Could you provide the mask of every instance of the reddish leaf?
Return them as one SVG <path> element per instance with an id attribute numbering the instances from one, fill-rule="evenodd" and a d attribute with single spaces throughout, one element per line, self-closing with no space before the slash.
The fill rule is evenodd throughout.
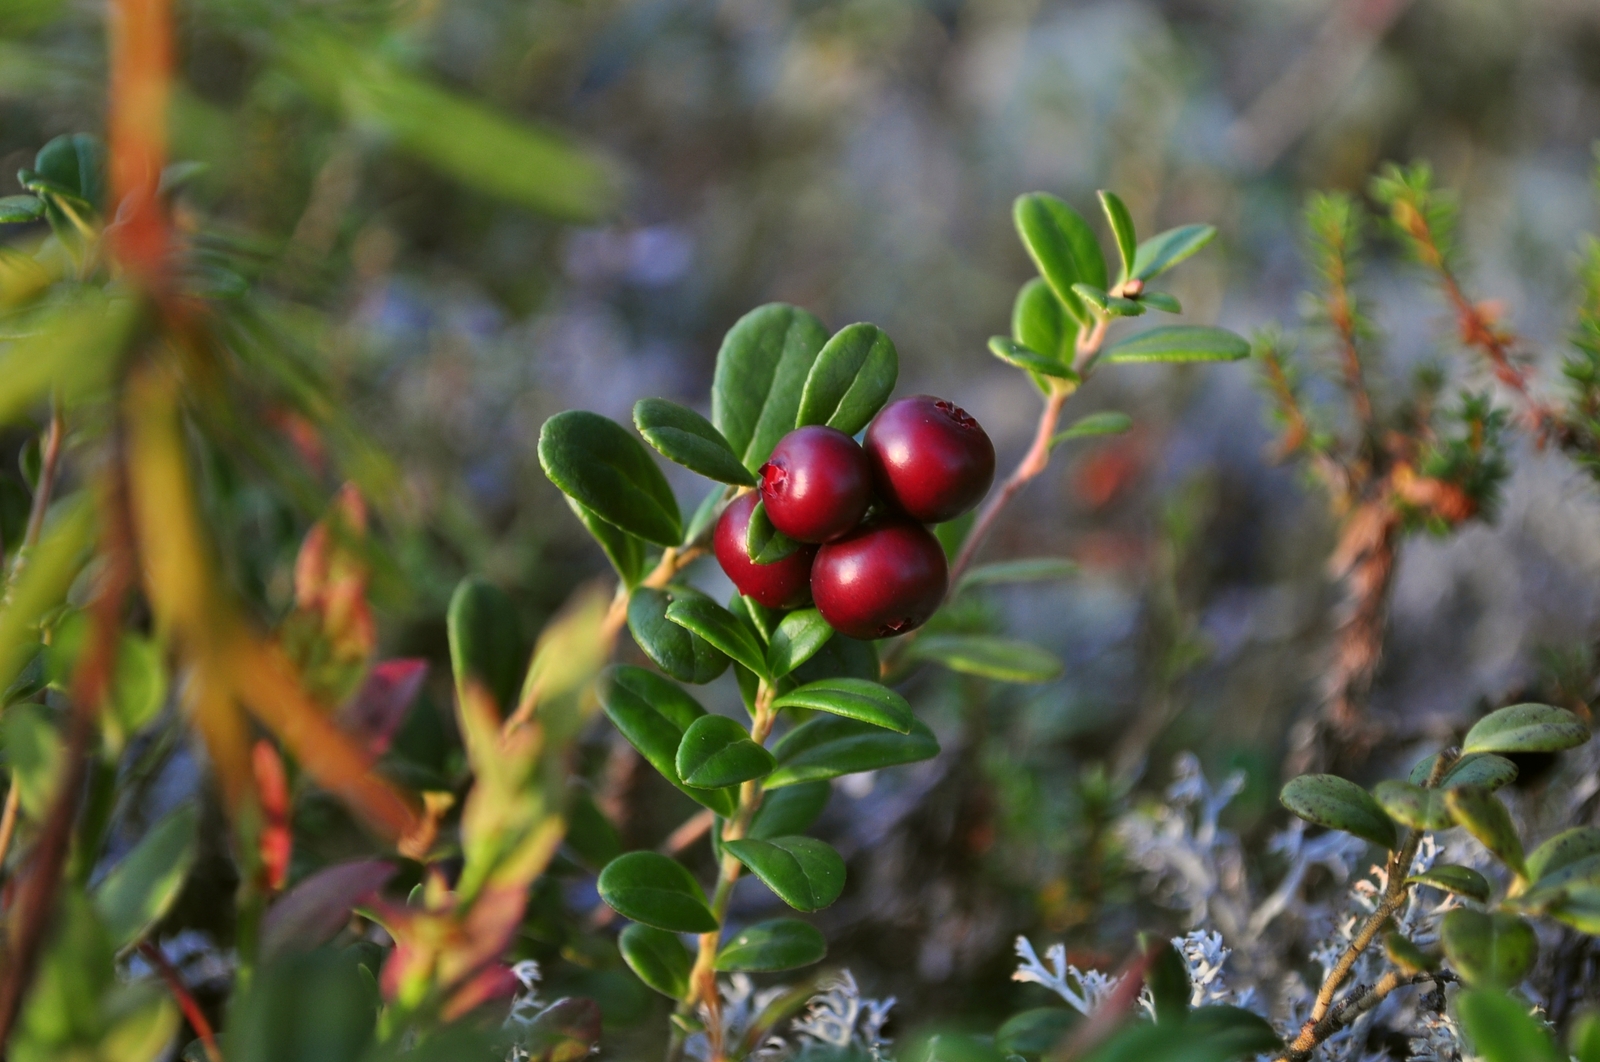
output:
<path id="1" fill-rule="evenodd" d="M 346 730 L 367 748 L 375 759 L 387 751 L 409 708 L 417 696 L 426 677 L 428 665 L 424 659 L 403 658 L 384 661 L 373 666 L 359 690 L 341 709 L 340 720 Z"/>
<path id="2" fill-rule="evenodd" d="M 262 925 L 261 947 L 265 959 L 289 950 L 311 950 L 332 938 L 346 923 L 352 908 L 382 887 L 397 872 L 394 864 L 385 861 L 367 860 L 334 865 L 313 873 L 282 896 L 267 912 Z"/>
<path id="3" fill-rule="evenodd" d="M 282 888 L 287 876 L 292 849 L 292 836 L 290 828 L 290 797 L 287 776 L 282 759 L 270 741 L 261 738 L 252 748 L 252 766 L 263 818 L 259 842 L 262 878 L 267 889 L 274 892 Z"/>
<path id="4" fill-rule="evenodd" d="M 509 966 L 497 963 L 481 970 L 458 989 L 441 1010 L 441 1018 L 447 1022 L 455 1021 L 479 1007 L 492 1002 L 511 998 L 520 987 L 520 983 Z"/>

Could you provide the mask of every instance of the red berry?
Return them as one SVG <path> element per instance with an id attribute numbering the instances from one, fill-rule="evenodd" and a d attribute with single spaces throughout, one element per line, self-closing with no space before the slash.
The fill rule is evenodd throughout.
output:
<path id="1" fill-rule="evenodd" d="M 767 462 L 759 470 L 760 490 L 769 518 L 776 529 L 796 541 L 819 543 L 843 536 L 858 525 L 872 498 L 872 472 L 865 453 L 851 437 L 833 428 L 812 424 L 789 433 L 779 441 Z"/>
<path id="2" fill-rule="evenodd" d="M 792 608 L 805 604 L 809 594 L 809 579 L 816 550 L 816 546 L 804 546 L 780 561 L 768 564 L 758 564 L 750 559 L 746 547 L 746 536 L 752 511 L 760 498 L 755 492 L 748 492 L 734 499 L 725 509 L 716 526 L 713 537 L 714 551 L 721 567 L 741 594 L 769 608 Z"/>
<path id="3" fill-rule="evenodd" d="M 880 412 L 866 431 L 865 446 L 879 490 L 908 516 L 925 523 L 942 523 L 963 514 L 982 500 L 993 480 L 996 454 L 988 436 L 972 417 L 954 404 L 924 394 L 895 401 Z"/>
<path id="4" fill-rule="evenodd" d="M 936 538 L 924 526 L 901 517 L 872 522 L 849 536 L 820 546 L 812 571 L 811 588 L 818 610 L 836 631 L 858 639 L 876 639 L 904 633 L 925 623 L 942 603 L 948 583 L 948 569 L 944 551 Z"/>

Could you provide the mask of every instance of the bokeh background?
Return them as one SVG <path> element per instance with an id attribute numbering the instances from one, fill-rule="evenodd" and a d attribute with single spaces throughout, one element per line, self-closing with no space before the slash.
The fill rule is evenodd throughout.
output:
<path id="1" fill-rule="evenodd" d="M 1572 267 L 1582 234 L 1596 228 L 1592 146 L 1600 137 L 1600 5 L 1587 0 L 426 0 L 408 3 L 194 0 L 183 4 L 173 157 L 205 163 L 184 192 L 184 211 L 234 251 L 260 254 L 263 284 L 304 315 L 306 343 L 404 479 L 406 507 L 383 527 L 392 562 L 375 585 L 387 651 L 444 659 L 443 604 L 463 573 L 481 572 L 515 595 L 530 636 L 579 583 L 605 574 L 604 560 L 539 471 L 534 444 L 546 416 L 576 406 L 624 419 L 636 398 L 658 394 L 703 410 L 720 336 L 748 308 L 776 299 L 805 305 L 833 328 L 864 319 L 886 328 L 901 351 L 901 394 L 929 391 L 959 401 L 988 428 L 1007 467 L 1029 442 L 1038 399 L 1024 378 L 986 353 L 1030 267 L 1009 222 L 1012 197 L 1036 189 L 1062 195 L 1092 217 L 1096 187 L 1118 190 L 1144 232 L 1198 220 L 1218 225 L 1219 240 L 1171 277 L 1191 319 L 1240 330 L 1298 323 L 1305 271 L 1298 211 L 1312 189 L 1361 189 L 1384 160 L 1428 160 L 1461 197 L 1469 277 L 1539 353 L 1543 386 L 1553 387 L 1573 305 Z M 852 885 L 820 924 L 869 994 L 898 996 L 903 1030 L 927 1021 L 989 1023 L 1029 998 L 1006 979 L 1017 931 L 1114 964 L 1139 928 L 1171 919 L 1140 895 L 1109 824 L 1166 783 L 1175 753 L 1192 748 L 1214 775 L 1243 768 L 1249 783 L 1228 821 L 1247 833 L 1271 826 L 1287 730 L 1311 706 L 1335 596 L 1323 573 L 1335 530 L 1324 500 L 1278 464 L 1249 365 L 1205 369 L 1134 366 L 1099 374 L 1073 407 L 1130 412 L 1129 435 L 1065 447 L 1002 522 L 985 556 L 1068 555 L 1082 566 L 1074 581 L 1010 589 L 994 604 L 997 622 L 1058 652 L 1069 665 L 1061 681 L 1029 688 L 918 674 L 908 689 L 946 748 L 937 762 L 838 789 L 821 831 L 850 858 Z M 1408 540 L 1372 710 L 1418 741 L 1559 667 L 1584 669 L 1600 618 L 1600 509 L 1592 482 L 1563 458 L 1522 448 L 1498 519 L 1444 540 Z M 368 53 L 603 156 L 618 193 L 593 217 L 556 218 L 494 189 L 543 179 L 536 171 L 460 180 L 397 146 L 394 132 L 282 75 L 285 64 L 332 61 L 295 53 L 285 25 L 303 15 L 341 26 Z M 53 135 L 101 127 L 105 54 L 100 5 L 79 0 L 9 0 L 0 6 L 0 174 L 10 175 Z M 1454 341 L 1443 302 L 1376 234 L 1362 290 L 1393 377 L 1436 359 L 1461 386 L 1485 382 Z M 218 480 L 217 530 L 234 545 L 234 578 L 266 615 L 288 607 L 293 551 L 315 511 L 262 489 Z M 654 845 L 692 810 L 631 766 L 604 728 L 595 729 L 584 769 L 629 846 Z M 619 1028 L 656 1005 L 623 975 L 535 916 L 526 937 L 553 982 L 600 994 Z M 573 874 L 540 910 L 594 907 L 588 879 Z M 757 890 L 739 893 L 735 912 L 762 914 Z M 1325 353 L 1312 331 L 1300 347 L 1313 366 Z M 732 709 L 731 684 L 707 698 Z"/>

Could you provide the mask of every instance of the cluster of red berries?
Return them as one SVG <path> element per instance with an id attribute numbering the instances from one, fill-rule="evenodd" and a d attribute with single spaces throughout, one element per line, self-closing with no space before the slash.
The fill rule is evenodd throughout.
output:
<path id="1" fill-rule="evenodd" d="M 716 528 L 713 545 L 720 564 L 741 594 L 771 608 L 795 608 L 812 598 L 824 619 L 836 630 L 853 638 L 876 639 L 903 633 L 926 623 L 942 602 L 949 580 L 943 547 L 925 525 L 948 521 L 972 509 L 986 494 L 994 476 L 995 454 L 990 438 L 970 415 L 952 403 L 924 395 L 901 399 L 884 408 L 868 427 L 863 446 L 839 430 L 823 426 L 801 427 L 782 438 L 758 473 L 760 490 L 741 495 L 728 505 Z M 775 530 L 805 545 L 777 562 L 758 565 L 745 549 L 749 522 L 759 500 Z"/>

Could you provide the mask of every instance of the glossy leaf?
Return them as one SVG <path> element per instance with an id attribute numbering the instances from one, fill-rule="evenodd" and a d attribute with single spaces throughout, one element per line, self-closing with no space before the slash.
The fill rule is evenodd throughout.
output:
<path id="1" fill-rule="evenodd" d="M 1059 198 L 1043 193 L 1033 193 L 1018 197 L 1014 205 L 1014 219 L 1018 233 L 1040 273 L 1063 304 L 1081 323 L 1089 324 L 1089 315 L 1071 287 L 1077 283 L 1086 283 L 1102 289 L 1108 286 L 1105 263 L 1095 236 L 1080 214 Z"/>
<path id="2" fill-rule="evenodd" d="M 1074 439 L 1126 433 L 1131 427 L 1133 422 L 1127 414 L 1116 411 L 1103 411 L 1082 417 L 1050 440 L 1050 444 L 1052 448 L 1060 443 Z"/>
<path id="3" fill-rule="evenodd" d="M 795 919 L 781 918 L 746 926 L 723 944 L 715 959 L 715 969 L 720 972 L 778 972 L 812 965 L 826 957 L 827 947 L 822 933 L 810 925 Z"/>
<path id="4" fill-rule="evenodd" d="M 1526 859 L 1527 878 L 1536 885 L 1558 885 L 1600 872 L 1600 830 L 1592 827 L 1576 827 L 1555 835 L 1537 847 Z"/>
<path id="5" fill-rule="evenodd" d="M 1141 933 L 1140 945 L 1146 954 L 1144 973 L 1145 986 L 1151 995 L 1155 1020 L 1158 1024 L 1180 1022 L 1188 1016 L 1192 987 L 1187 962 L 1170 942 L 1162 940 L 1153 941 Z"/>
<path id="6" fill-rule="evenodd" d="M 1557 1049 L 1546 1029 L 1529 1012 L 1528 1005 L 1501 992 L 1481 989 L 1464 993 L 1456 999 L 1456 1011 L 1473 1047 L 1484 1062 L 1567 1062 L 1567 1056 Z"/>
<path id="7" fill-rule="evenodd" d="M 1167 230 L 1145 241 L 1138 246 L 1131 272 L 1134 279 L 1147 281 L 1177 265 L 1202 249 L 1217 233 L 1213 226 L 1196 224 Z"/>
<path id="8" fill-rule="evenodd" d="M 1384 780 L 1373 788 L 1373 795 L 1392 819 L 1404 825 L 1421 830 L 1440 830 L 1454 826 L 1454 820 L 1445 804 L 1443 792 L 1396 780 Z"/>
<path id="9" fill-rule="evenodd" d="M 1208 326 L 1172 325 L 1149 329 L 1130 336 L 1110 346 L 1101 359 L 1111 363 L 1233 361 L 1245 358 L 1250 350 L 1248 340 L 1228 330 Z"/>
<path id="10" fill-rule="evenodd" d="M 909 655 L 914 659 L 926 660 L 958 672 L 1014 683 L 1040 683 L 1054 680 L 1062 674 L 1064 666 L 1060 659 L 1045 649 L 1019 640 L 989 635 L 927 635 L 913 643 Z"/>
<path id="11" fill-rule="evenodd" d="M 1191 1009 L 1188 1020 L 1182 1026 L 1183 1031 L 1206 1049 L 1220 1051 L 1224 1057 L 1242 1060 L 1251 1059 L 1260 1054 L 1271 1053 L 1281 1050 L 1282 1042 L 1269 1022 L 1261 1016 L 1240 1007 L 1225 1005 L 1212 1005 Z"/>
<path id="12" fill-rule="evenodd" d="M 873 642 L 854 639 L 836 633 L 815 654 L 792 673 L 792 679 L 800 685 L 832 677 L 852 677 L 876 681 L 882 671 Z"/>
<path id="13" fill-rule="evenodd" d="M 654 852 L 636 851 L 619 857 L 607 865 L 598 878 L 598 890 L 602 899 L 625 918 L 669 932 L 700 933 L 713 932 L 718 928 L 717 921 L 705 903 L 704 894 L 688 870 L 674 860 Z"/>
<path id="14" fill-rule="evenodd" d="M 684 545 L 692 545 L 706 543 L 724 507 L 724 502 L 730 492 L 720 484 L 707 493 L 692 515 L 684 531 Z"/>
<path id="15" fill-rule="evenodd" d="M 1139 296 L 1137 301 L 1146 306 L 1167 313 L 1177 315 L 1183 312 L 1181 304 L 1178 299 L 1169 293 L 1157 291 L 1145 291 Z"/>
<path id="16" fill-rule="evenodd" d="M 1446 771 L 1436 788 L 1443 789 L 1471 785 L 1491 790 L 1498 789 L 1515 780 L 1517 773 L 1516 765 L 1503 757 L 1489 753 L 1477 753 L 1462 757 Z M 1422 786 L 1431 774 L 1437 756 L 1433 755 L 1419 762 L 1410 773 L 1409 782 Z"/>
<path id="17" fill-rule="evenodd" d="M 994 335 L 988 342 L 989 351 L 1001 360 L 1016 367 L 1045 376 L 1050 376 L 1074 382 L 1079 381 L 1079 376 L 1073 369 L 1054 359 L 1021 345 L 1008 337 Z"/>
<path id="18" fill-rule="evenodd" d="M 1425 884 L 1467 897 L 1481 903 L 1487 903 L 1490 893 L 1490 883 L 1481 873 L 1471 868 L 1448 864 L 1437 864 L 1429 869 L 1409 877 L 1408 883 Z"/>
<path id="19" fill-rule="evenodd" d="M 747 556 L 757 564 L 772 564 L 789 556 L 800 548 L 801 544 L 778 531 L 772 523 L 763 501 L 758 501 L 752 510 L 747 527 L 745 547 Z"/>
<path id="20" fill-rule="evenodd" d="M 1505 806 L 1489 791 L 1475 787 L 1459 787 L 1445 791 L 1447 806 L 1456 822 L 1464 827 L 1490 851 L 1520 877 L 1526 877 L 1522 844 Z"/>
<path id="21" fill-rule="evenodd" d="M 823 424 L 853 436 L 864 428 L 892 394 L 898 373 L 898 357 L 895 346 L 887 334 L 873 324 L 858 323 L 844 327 L 826 342 L 811 366 L 802 391 L 795 427 Z"/>
<path id="22" fill-rule="evenodd" d="M 676 594 L 665 610 L 666 619 L 703 639 L 709 644 L 758 675 L 768 678 L 765 655 L 752 634 L 735 616 L 706 596 Z"/>
<path id="23" fill-rule="evenodd" d="M 12 195 L 0 197 L 0 224 L 27 223 L 41 218 L 45 212 L 45 203 L 34 195 Z"/>
<path id="24" fill-rule="evenodd" d="M 832 787 L 827 781 L 815 781 L 792 785 L 766 792 L 752 820 L 747 836 L 754 839 L 769 840 L 775 837 L 801 833 L 810 827 L 822 813 L 831 797 Z"/>
<path id="25" fill-rule="evenodd" d="M 664 475 L 643 445 L 622 426 L 596 413 L 571 409 L 550 418 L 541 429 L 537 448 L 542 469 L 556 486 L 604 520 L 647 541 L 664 546 L 676 546 L 682 539 L 682 526 L 678 506 Z"/>
<path id="26" fill-rule="evenodd" d="M 748 731 L 734 720 L 719 715 L 706 715 L 694 721 L 685 731 L 675 757 L 676 773 L 689 787 L 718 789 L 728 787 L 766 775 L 776 765 L 772 754 L 752 739 Z"/>
<path id="27" fill-rule="evenodd" d="M 565 844 L 570 853 L 587 868 L 599 869 L 624 852 L 624 845 L 619 831 L 597 804 L 590 792 L 581 787 L 574 787 L 567 795 Z"/>
<path id="28" fill-rule="evenodd" d="M 630 589 L 638 584 L 644 573 L 646 546 L 643 540 L 611 524 L 570 496 L 563 495 L 567 505 L 600 546 L 624 585 Z"/>
<path id="29" fill-rule="evenodd" d="M 1531 925 L 1521 918 L 1504 912 L 1483 912 L 1462 908 L 1448 912 L 1441 923 L 1440 938 L 1446 955 L 1455 969 L 1467 983 L 1476 986 L 1516 987 L 1532 968 L 1538 952 L 1537 938 Z"/>
<path id="30" fill-rule="evenodd" d="M 841 893 L 845 882 L 845 865 L 838 853 L 825 842 L 804 836 L 791 835 L 762 840 L 748 838 L 723 842 L 723 849 L 742 863 L 787 904 L 801 911 L 814 911 L 831 905 Z"/>
<path id="31" fill-rule="evenodd" d="M 1563 709 L 1539 704 L 1519 704 L 1500 709 L 1479 720 L 1468 732 L 1462 744 L 1463 753 L 1490 752 L 1554 752 L 1581 745 L 1589 739 L 1589 729 L 1575 715 Z"/>
<path id="32" fill-rule="evenodd" d="M 712 423 L 719 429 L 747 469 L 756 472 L 782 436 L 794 428 L 804 385 L 812 366 L 829 337 L 824 327 L 814 316 L 801 308 L 773 302 L 746 313 L 728 332 L 718 353 L 712 392 Z"/>
<path id="33" fill-rule="evenodd" d="M 1280 793 L 1280 802 L 1295 815 L 1312 823 L 1349 833 L 1390 850 L 1397 846 L 1397 832 L 1393 822 L 1384 810 L 1368 792 L 1352 782 L 1334 775 L 1303 775 L 1290 780 Z"/>
<path id="34" fill-rule="evenodd" d="M 509 712 L 515 705 L 523 670 L 527 662 L 526 649 L 520 634 L 521 620 L 515 605 L 503 591 L 479 577 L 467 577 L 458 585 L 451 599 L 447 614 L 447 627 L 452 666 L 458 691 L 469 681 L 481 683 L 493 697 L 501 713 Z"/>
<path id="35" fill-rule="evenodd" d="M 667 610 L 674 601 L 689 597 L 700 597 L 699 592 L 673 585 L 663 590 L 640 586 L 631 593 L 628 609 L 628 624 L 635 641 L 648 657 L 673 678 L 695 684 L 709 683 L 728 668 L 729 657 L 697 634 L 667 619 Z"/>
<path id="36" fill-rule="evenodd" d="M 637 667 L 618 665 L 607 671 L 598 685 L 602 709 L 623 736 L 659 773 L 692 798 L 723 816 L 730 816 L 737 805 L 734 791 L 690 787 L 684 783 L 677 769 L 677 754 L 685 731 L 706 714 L 704 709 L 681 688 L 653 673 Z"/>
<path id="37" fill-rule="evenodd" d="M 1099 190 L 1098 195 L 1119 252 L 1121 263 L 1120 280 L 1125 280 L 1132 276 L 1137 249 L 1135 229 L 1131 214 L 1122 200 L 1115 193 L 1105 190 Z"/>
<path id="38" fill-rule="evenodd" d="M 1432 969 L 1437 965 L 1437 961 L 1400 933 L 1395 931 L 1390 931 L 1384 935 L 1383 943 L 1385 954 L 1396 966 L 1403 975 L 1411 976 Z"/>
<path id="39" fill-rule="evenodd" d="M 692 410 L 661 398 L 645 398 L 636 403 L 633 412 L 634 423 L 641 435 L 663 456 L 710 479 L 734 485 L 753 486 L 756 479 L 743 465 L 723 435 L 708 421 Z"/>
<path id="40" fill-rule="evenodd" d="M 114 946 L 119 950 L 134 944 L 162 917 L 176 900 L 196 856 L 199 809 L 190 803 L 179 808 L 152 826 L 129 853 L 111 869 L 93 891 L 92 899 L 96 910 Z"/>
<path id="41" fill-rule="evenodd" d="M 376 860 L 363 860 L 324 867 L 299 882 L 272 905 L 262 922 L 260 945 L 262 957 L 267 961 L 291 951 L 315 949 L 328 942 L 349 923 L 352 908 L 376 892 L 394 876 L 397 870 L 395 864 Z"/>
<path id="42" fill-rule="evenodd" d="M 1065 558 L 1053 557 L 1038 557 L 999 562 L 976 567 L 967 572 L 957 585 L 956 594 L 978 587 L 1003 584 L 1061 580 L 1077 575 L 1080 569 L 1076 563 Z"/>
<path id="43" fill-rule="evenodd" d="M 834 631 L 815 608 L 793 611 L 782 619 L 773 631 L 767 652 L 768 667 L 772 676 L 778 678 L 788 674 L 814 656 L 833 636 Z"/>
<path id="44" fill-rule="evenodd" d="M 676 934 L 647 925 L 636 923 L 626 927 L 618 937 L 618 946 L 625 963 L 648 987 L 675 1000 L 684 998 L 687 994 L 693 959 Z"/>
<path id="45" fill-rule="evenodd" d="M 1020 1012 L 1007 1019 L 998 1029 L 995 1036 L 996 1047 L 1005 1054 L 1034 1058 L 1044 1056 L 1064 1040 L 1068 1034 L 1083 1018 L 1075 1011 L 1060 1006 L 1036 1008 Z"/>
<path id="46" fill-rule="evenodd" d="M 819 711 L 888 729 L 900 734 L 911 734 L 914 719 L 909 703 L 899 694 L 877 682 L 847 677 L 837 677 L 809 683 L 773 700 L 774 709 L 801 708 Z"/>
<path id="47" fill-rule="evenodd" d="M 775 744 L 772 750 L 779 766 L 764 781 L 768 790 L 798 783 L 873 770 L 932 758 L 938 754 L 939 746 L 931 730 L 919 720 L 913 719 L 910 732 L 902 735 L 878 726 L 836 716 L 819 716 L 793 729 Z"/>
<path id="48" fill-rule="evenodd" d="M 45 144 L 35 155 L 34 169 L 38 174 L 95 209 L 99 209 L 103 200 L 104 171 L 105 167 L 104 148 L 99 139 L 89 134 L 77 133 L 57 136 Z"/>
<path id="49" fill-rule="evenodd" d="M 1142 315 L 1145 311 L 1144 306 L 1137 301 L 1118 296 L 1110 295 L 1102 289 L 1088 284 L 1080 283 L 1073 285 L 1073 289 L 1084 305 L 1090 308 L 1101 316 L 1134 317 Z"/>
<path id="50" fill-rule="evenodd" d="M 1022 346 L 1064 366 L 1070 365 L 1074 357 L 1078 323 L 1042 278 L 1032 278 L 1021 288 L 1014 303 L 1011 328 L 1013 339 Z"/>

